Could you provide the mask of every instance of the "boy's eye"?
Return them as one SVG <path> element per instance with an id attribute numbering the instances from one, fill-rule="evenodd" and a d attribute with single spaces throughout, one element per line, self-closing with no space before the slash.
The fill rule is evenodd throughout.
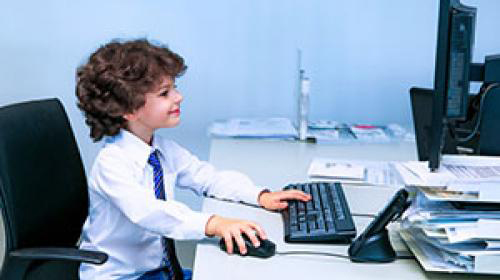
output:
<path id="1" fill-rule="evenodd" d="M 172 90 L 177 88 L 177 85 L 172 85 L 172 86 L 166 89 L 160 93 L 160 96 L 168 96 L 168 93 Z"/>

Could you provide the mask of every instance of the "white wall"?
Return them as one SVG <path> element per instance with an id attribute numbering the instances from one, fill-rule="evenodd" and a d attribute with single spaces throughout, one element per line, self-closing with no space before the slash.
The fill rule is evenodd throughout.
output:
<path id="1" fill-rule="evenodd" d="M 0 7 L 0 105 L 31 99 L 56 96 L 62 100 L 67 109 L 81 149 L 85 164 L 88 169 L 100 145 L 90 141 L 82 116 L 75 106 L 74 87 L 75 68 L 98 46 L 116 37 L 127 38 L 146 37 L 164 42 L 185 57 L 190 69 L 179 81 L 180 90 L 186 95 L 183 110 L 183 124 L 178 128 L 161 132 L 177 139 L 204 159 L 208 157 L 208 139 L 205 132 L 207 126 L 212 120 L 240 116 L 295 116 L 296 51 L 299 47 L 303 53 L 303 65 L 312 81 L 311 119 L 332 119 L 349 122 L 392 123 L 411 124 L 411 116 L 408 89 L 414 85 L 432 87 L 433 76 L 438 0 L 389 0 L 311 1 L 269 0 L 163 1 L 99 0 L 77 1 L 48 0 L 44 1 L 4 1 Z M 496 30 L 500 23 L 500 1 L 468 0 L 464 2 L 478 7 L 475 58 L 479 62 L 486 54 L 500 53 L 500 38 Z"/>

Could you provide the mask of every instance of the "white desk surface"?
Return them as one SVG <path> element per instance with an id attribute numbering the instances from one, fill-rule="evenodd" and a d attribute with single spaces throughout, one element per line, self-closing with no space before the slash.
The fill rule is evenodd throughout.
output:
<path id="1" fill-rule="evenodd" d="M 218 280 L 272 279 L 371 279 L 499 279 L 499 276 L 429 273 L 424 272 L 415 260 L 400 260 L 386 264 L 365 264 L 353 263 L 348 260 L 334 257 L 311 255 L 275 256 L 268 259 L 261 259 L 227 254 L 219 249 L 218 240 L 208 239 L 200 242 L 197 246 L 194 269 L 194 280 L 220 279 Z M 211 145 L 210 162 L 220 169 L 229 169 L 241 171 L 250 176 L 256 184 L 265 186 L 276 191 L 289 183 L 305 181 L 307 169 L 312 157 L 325 157 L 342 159 L 389 160 L 415 160 L 417 157 L 414 143 L 363 144 L 359 143 L 343 144 L 309 144 L 289 141 L 241 139 L 213 139 Z M 264 228 L 270 240 L 276 243 L 278 251 L 314 251 L 347 254 L 347 245 L 318 245 L 288 244 L 283 241 L 283 228 L 280 214 L 253 207 L 209 199 L 205 199 L 203 206 L 203 211 L 229 217 L 239 218 L 256 221 Z M 352 213 L 367 214 L 376 214 L 385 204 L 396 190 L 391 188 L 379 187 L 345 186 L 344 190 Z M 362 232 L 372 218 L 354 217 L 358 233 Z M 396 234 L 392 231 L 391 239 L 396 251 L 402 251 L 406 248 Z"/>

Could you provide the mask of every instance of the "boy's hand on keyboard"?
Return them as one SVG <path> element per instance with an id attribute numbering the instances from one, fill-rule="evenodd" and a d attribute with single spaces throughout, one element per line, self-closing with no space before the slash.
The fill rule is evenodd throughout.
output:
<path id="1" fill-rule="evenodd" d="M 244 220 L 225 218 L 220 216 L 214 215 L 207 221 L 205 232 L 207 236 L 217 236 L 223 238 L 226 245 L 227 251 L 229 254 L 233 254 L 233 239 L 235 240 L 240 252 L 245 255 L 247 251 L 242 235 L 243 234 L 247 235 L 255 247 L 259 247 L 260 243 L 256 235 L 256 234 L 262 239 L 268 239 L 263 229 L 256 223 Z"/>
<path id="2" fill-rule="evenodd" d="M 298 200 L 306 202 L 310 200 L 311 196 L 301 191 L 295 190 L 284 190 L 286 191 L 266 192 L 262 192 L 258 199 L 259 204 L 265 208 L 269 210 L 278 210 L 285 209 L 288 205 L 287 200 Z"/>

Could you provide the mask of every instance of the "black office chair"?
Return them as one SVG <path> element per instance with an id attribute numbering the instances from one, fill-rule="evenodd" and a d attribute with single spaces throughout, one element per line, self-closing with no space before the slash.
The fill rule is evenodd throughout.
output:
<path id="1" fill-rule="evenodd" d="M 79 250 L 76 245 L 80 235 L 81 229 L 88 212 L 88 199 L 86 178 L 79 151 L 68 118 L 60 101 L 56 99 L 48 99 L 11 105 L 0 108 L 0 199 L 2 215 L 4 220 L 6 240 L 0 242 L 5 242 L 5 258 L 0 275 L 0 280 L 29 279 L 78 279 L 78 268 L 81 262 L 101 264 L 107 260 L 106 253 Z"/>

